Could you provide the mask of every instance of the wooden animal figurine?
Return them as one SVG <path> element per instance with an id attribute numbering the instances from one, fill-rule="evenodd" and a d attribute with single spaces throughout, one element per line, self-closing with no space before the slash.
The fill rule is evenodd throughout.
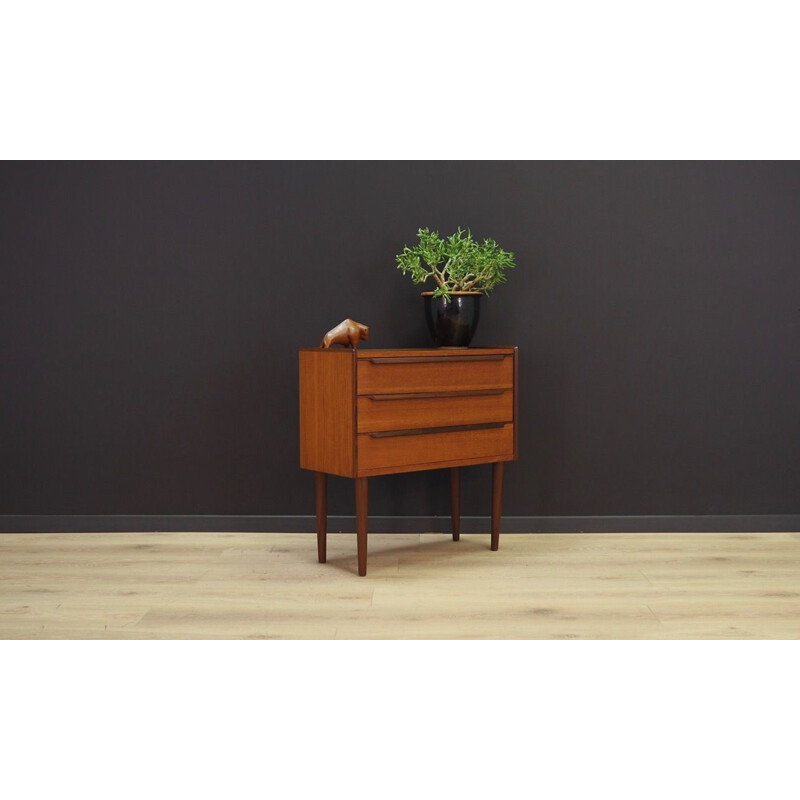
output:
<path id="1" fill-rule="evenodd" d="M 345 319 L 327 333 L 323 337 L 320 347 L 328 349 L 334 344 L 340 344 L 357 349 L 359 339 L 368 340 L 369 334 L 369 327 L 350 319 Z"/>

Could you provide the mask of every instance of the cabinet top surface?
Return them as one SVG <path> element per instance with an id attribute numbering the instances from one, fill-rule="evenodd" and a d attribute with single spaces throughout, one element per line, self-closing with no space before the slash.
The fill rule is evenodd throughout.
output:
<path id="1" fill-rule="evenodd" d="M 319 347 L 301 347 L 300 351 L 327 352 L 354 352 L 357 358 L 362 359 L 381 357 L 435 356 L 440 357 L 459 357 L 483 355 L 512 355 L 516 348 L 512 346 L 504 347 L 480 347 L 458 348 L 407 348 L 375 349 L 365 348 L 352 351 L 347 348 L 338 347 L 327 350 Z"/>

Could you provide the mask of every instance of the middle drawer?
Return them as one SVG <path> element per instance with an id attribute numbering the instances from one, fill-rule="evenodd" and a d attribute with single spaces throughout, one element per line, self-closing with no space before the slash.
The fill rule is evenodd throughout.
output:
<path id="1" fill-rule="evenodd" d="M 513 422 L 513 390 L 490 389 L 469 392 L 392 394 L 360 395 L 357 401 L 357 429 L 358 433 L 465 425 L 494 422 Z"/>

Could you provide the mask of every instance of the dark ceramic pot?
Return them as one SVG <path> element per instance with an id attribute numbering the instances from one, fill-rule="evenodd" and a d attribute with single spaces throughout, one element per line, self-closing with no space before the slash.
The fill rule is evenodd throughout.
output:
<path id="1" fill-rule="evenodd" d="M 431 292 L 423 293 L 427 324 L 436 347 L 468 347 L 472 339 L 478 324 L 482 292 L 472 292 L 452 293 L 449 300 L 442 297 L 433 297 Z"/>

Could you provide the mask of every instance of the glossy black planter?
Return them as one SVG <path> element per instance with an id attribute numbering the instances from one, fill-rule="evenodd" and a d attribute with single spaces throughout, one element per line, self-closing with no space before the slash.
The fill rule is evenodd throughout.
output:
<path id="1" fill-rule="evenodd" d="M 431 293 L 423 293 L 426 321 L 436 347 L 468 347 L 476 330 L 479 318 L 481 293 L 452 293 L 449 300 L 441 297 L 433 297 Z"/>

